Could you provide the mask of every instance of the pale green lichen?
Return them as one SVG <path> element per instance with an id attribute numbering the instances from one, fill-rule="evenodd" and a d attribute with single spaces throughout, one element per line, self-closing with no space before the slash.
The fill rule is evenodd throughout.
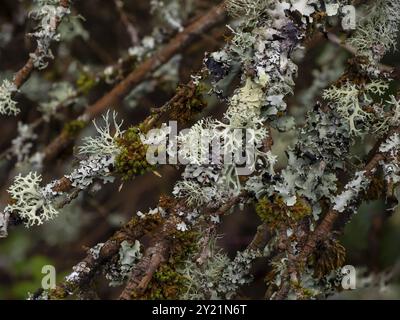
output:
<path id="1" fill-rule="evenodd" d="M 249 273 L 253 260 L 261 256 L 261 252 L 253 250 L 246 250 L 237 254 L 234 260 L 230 260 L 227 255 L 215 249 L 213 243 L 210 248 L 210 254 L 206 261 L 202 266 L 191 260 L 188 260 L 183 268 L 179 272 L 185 277 L 185 290 L 181 298 L 194 300 L 203 299 L 232 299 L 235 295 L 240 287 L 250 282 L 252 278 Z"/>
<path id="2" fill-rule="evenodd" d="M 389 87 L 389 83 L 379 80 L 374 80 L 364 85 L 359 85 L 349 82 L 346 83 L 339 87 L 333 86 L 330 88 L 325 90 L 323 94 L 323 98 L 328 101 L 331 101 L 337 111 L 345 121 L 348 121 L 350 133 L 356 135 L 360 135 L 364 132 L 366 132 L 371 125 L 371 120 L 373 120 L 373 114 L 365 111 L 365 107 L 371 105 L 374 101 L 373 95 L 378 96 L 383 96 Z"/>
<path id="3" fill-rule="evenodd" d="M 109 111 L 103 116 L 104 126 L 101 127 L 97 125 L 96 121 L 93 121 L 96 130 L 99 135 L 95 137 L 85 137 L 83 140 L 84 144 L 78 148 L 80 154 L 88 155 L 107 156 L 115 156 L 120 152 L 120 148 L 117 141 L 121 137 L 123 133 L 122 126 L 122 122 L 118 123 L 116 117 L 117 119 L 117 113 L 115 112 L 112 113 L 112 119 L 110 119 L 110 113 Z"/>
<path id="4" fill-rule="evenodd" d="M 370 3 L 365 8 L 366 16 L 359 20 L 356 32 L 348 41 L 351 46 L 355 47 L 358 53 L 370 57 L 374 60 L 379 61 L 385 53 L 394 48 L 397 42 L 398 26 L 400 20 L 398 13 L 400 9 L 400 3 L 396 0 L 378 0 Z"/>
<path id="5" fill-rule="evenodd" d="M 30 13 L 31 18 L 39 22 L 34 32 L 29 34 L 36 39 L 37 44 L 37 48 L 35 52 L 30 54 L 30 56 L 33 61 L 35 68 L 42 69 L 46 68 L 48 65 L 48 60 L 54 58 L 50 46 L 53 41 L 60 41 L 60 34 L 57 33 L 57 28 L 58 22 L 62 20 L 67 15 L 70 13 L 70 9 L 59 5 L 59 1 L 41 0 L 36 0 L 36 5 Z"/>
<path id="6" fill-rule="evenodd" d="M 121 286 L 128 277 L 131 271 L 135 264 L 140 260 L 142 256 L 141 249 L 141 245 L 139 241 L 135 239 L 135 242 L 131 243 L 125 240 L 121 244 L 118 256 L 119 256 L 118 262 L 114 265 L 109 266 L 106 271 L 106 278 L 110 281 L 109 286 Z"/>
<path id="7" fill-rule="evenodd" d="M 11 82 L 5 79 L 0 87 L 0 114 L 7 115 L 11 115 L 15 116 L 19 114 L 20 110 L 17 106 L 17 102 L 13 100 L 13 94 L 17 91 L 17 87 Z"/>
<path id="8" fill-rule="evenodd" d="M 24 222 L 27 227 L 30 227 L 34 225 L 41 225 L 46 221 L 53 218 L 58 215 L 58 211 L 54 207 L 50 200 L 45 195 L 39 184 L 42 179 L 40 175 L 35 172 L 31 172 L 26 176 L 19 175 L 15 177 L 14 182 L 8 191 L 12 199 L 11 203 L 5 209 L 6 212 L 12 213 L 18 215 Z"/>

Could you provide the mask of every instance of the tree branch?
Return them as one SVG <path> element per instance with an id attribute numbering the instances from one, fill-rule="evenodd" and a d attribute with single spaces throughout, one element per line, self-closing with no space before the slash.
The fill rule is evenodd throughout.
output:
<path id="1" fill-rule="evenodd" d="M 149 74 L 156 70 L 165 63 L 169 61 L 175 54 L 189 46 L 193 41 L 226 18 L 226 15 L 225 2 L 211 9 L 204 15 L 196 20 L 183 31 L 175 36 L 168 44 L 142 63 L 123 80 L 118 84 L 109 92 L 96 102 L 85 110 L 84 114 L 78 118 L 88 123 L 93 119 L 102 113 L 108 108 L 116 108 L 120 101 L 127 96 L 132 89 L 147 78 Z M 65 133 L 61 133 L 48 145 L 44 151 L 44 156 L 43 161 L 46 163 L 54 159 L 62 150 L 70 145 L 74 140 L 74 138 Z"/>

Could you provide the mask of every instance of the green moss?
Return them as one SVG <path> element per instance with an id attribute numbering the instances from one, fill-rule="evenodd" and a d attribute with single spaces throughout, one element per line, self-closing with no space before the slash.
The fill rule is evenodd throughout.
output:
<path id="1" fill-rule="evenodd" d="M 51 290 L 49 290 L 48 295 L 48 299 L 51 300 L 60 300 L 65 299 L 68 295 L 65 290 L 59 287 L 56 288 Z"/>
<path id="2" fill-rule="evenodd" d="M 294 206 L 287 206 L 282 197 L 278 196 L 275 196 L 272 201 L 265 197 L 261 198 L 256 205 L 256 213 L 258 214 L 262 221 L 266 222 L 270 227 L 275 228 L 279 227 L 284 225 L 289 226 L 294 223 L 303 219 L 311 214 L 312 210 L 309 204 L 304 200 L 299 197 L 297 201 Z"/>
<path id="3" fill-rule="evenodd" d="M 346 257 L 346 249 L 342 246 L 338 240 L 329 238 L 323 242 L 319 242 L 308 262 L 313 266 L 314 272 L 314 277 L 319 279 L 327 275 L 332 271 L 336 270 L 344 265 Z"/>
<path id="4" fill-rule="evenodd" d="M 121 149 L 120 153 L 116 159 L 116 171 L 122 178 L 125 181 L 129 180 L 138 175 L 142 175 L 148 171 L 153 170 L 155 167 L 149 164 L 146 159 L 147 146 L 142 143 L 140 137 L 140 132 L 139 128 L 135 127 L 130 127 L 124 134 L 117 142 Z"/>
<path id="5" fill-rule="evenodd" d="M 310 288 L 303 287 L 299 282 L 291 281 L 290 283 L 291 287 L 294 291 L 298 300 L 309 300 L 315 298 L 317 292 L 314 290 Z"/>
<path id="6" fill-rule="evenodd" d="M 186 290 L 187 280 L 181 273 L 177 272 L 184 264 L 189 257 L 195 253 L 198 248 L 197 245 L 199 234 L 193 231 L 181 232 L 177 231 L 174 235 L 172 240 L 170 257 L 167 262 L 162 265 L 155 273 L 143 297 L 145 299 L 154 299 L 158 300 L 171 299 L 178 299 Z"/>
<path id="7" fill-rule="evenodd" d="M 121 176 L 124 181 L 130 180 L 134 177 L 155 169 L 155 167 L 147 162 L 146 155 L 148 147 L 141 142 L 140 135 L 141 132 L 147 132 L 145 124 L 141 126 L 129 128 L 117 142 L 121 149 L 121 153 L 116 157 L 116 172 Z M 201 86 L 180 86 L 176 94 L 180 97 L 174 101 L 172 106 L 170 106 L 171 112 L 170 116 L 172 120 L 176 120 L 182 123 L 186 123 L 192 119 L 194 114 L 202 111 L 206 105 L 202 95 L 204 88 Z"/>
<path id="8" fill-rule="evenodd" d="M 79 91 L 83 92 L 83 94 L 87 95 L 92 88 L 96 85 L 96 80 L 87 73 L 81 73 L 79 77 L 76 82 L 77 88 L 78 86 Z"/>
<path id="9" fill-rule="evenodd" d="M 175 271 L 175 270 L 171 264 L 162 265 L 159 269 L 154 275 L 150 289 L 151 292 L 148 297 L 150 299 L 160 300 L 161 299 L 176 299 L 183 293 L 182 290 L 184 288 L 186 279 L 182 275 Z"/>
<path id="10" fill-rule="evenodd" d="M 65 134 L 71 137 L 76 137 L 86 126 L 87 124 L 88 123 L 82 120 L 74 120 L 64 125 L 63 132 Z"/>
<path id="11" fill-rule="evenodd" d="M 182 124 L 185 124 L 192 120 L 194 115 L 201 112 L 207 105 L 203 97 L 205 90 L 204 86 L 200 85 L 196 86 L 190 86 L 180 85 L 177 90 L 177 95 L 181 98 L 173 103 L 171 110 L 171 120 L 175 120 Z"/>

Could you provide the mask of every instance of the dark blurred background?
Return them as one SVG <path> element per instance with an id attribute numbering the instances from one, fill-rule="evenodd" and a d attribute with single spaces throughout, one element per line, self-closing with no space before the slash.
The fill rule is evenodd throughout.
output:
<path id="1" fill-rule="evenodd" d="M 149 173 L 130 182 L 125 182 L 120 190 L 120 181 L 105 186 L 98 192 L 86 192 L 64 209 L 58 218 L 42 226 L 27 229 L 22 226 L 10 230 L 9 238 L 0 240 L 0 299 L 26 299 L 28 292 L 34 292 L 41 284 L 43 265 L 50 264 L 56 267 L 58 280 L 70 272 L 72 266 L 85 256 L 85 249 L 105 240 L 137 211 L 155 207 L 161 194 L 169 194 L 180 174 L 177 168 L 165 166 L 158 170 L 162 177 Z M 163 25 L 154 14 L 150 14 L 150 1 L 145 0 L 123 1 L 123 13 L 118 9 L 117 0 L 75 0 L 72 9 L 75 16 L 82 16 L 74 26 L 71 22 L 63 23 L 61 30 L 62 42 L 53 46 L 55 58 L 45 70 L 36 72 L 17 96 L 22 112 L 17 118 L 0 116 L 0 153 L 10 147 L 10 141 L 17 136 L 17 122 L 31 123 L 42 115 L 37 110 L 38 103 L 50 100 L 48 94 L 53 83 L 67 81 L 76 86 L 78 76 L 83 72 L 95 73 L 109 65 L 113 65 L 133 47 L 132 34 L 127 31 L 126 18 L 136 31 L 138 39 L 150 35 L 155 25 Z M 399 273 L 398 262 L 400 258 L 400 211 L 387 219 L 385 215 L 385 204 L 379 201 L 363 205 L 358 214 L 347 227 L 341 240 L 347 251 L 346 263 L 356 266 L 362 284 L 372 283 L 369 288 L 341 294 L 334 298 L 400 298 L 400 288 L 395 274 L 391 285 L 386 286 L 379 282 L 385 270 L 394 270 Z M 130 96 L 117 107 L 119 118 L 124 119 L 124 125 L 137 124 L 148 115 L 150 109 L 162 106 L 173 94 L 177 84 L 187 82 L 195 71 L 201 68 L 205 52 L 212 52 L 223 46 L 230 33 L 225 24 L 221 24 L 195 42 L 176 58 L 179 63 L 170 66 L 150 83 L 145 83 L 145 93 Z M 33 30 L 34 24 L 26 15 L 31 9 L 32 1 L 0 0 L 0 80 L 7 79 L 24 64 L 30 52 L 34 51 L 35 43 L 25 35 Z M 299 70 L 295 96 L 288 99 L 289 112 L 296 118 L 296 124 L 301 125 L 306 110 L 311 108 L 315 99 L 306 95 L 305 90 L 312 85 L 316 74 L 330 68 L 332 82 L 341 74 L 348 56 L 344 51 L 326 43 L 322 36 L 317 36 L 306 44 L 306 53 L 298 54 Z M 219 231 L 222 236 L 218 243 L 233 257 L 237 250 L 243 250 L 251 239 L 260 222 L 252 207 L 237 211 L 224 218 Z M 61 111 L 51 122 L 45 124 L 36 131 L 38 138 L 33 151 L 39 151 L 62 129 L 65 122 L 73 119 L 82 108 L 101 97 L 112 85 L 101 81 L 87 96 Z M 56 179 L 70 171 L 74 163 L 72 148 L 65 151 L 51 166 L 44 168 L 44 183 Z M 243 295 L 254 298 L 262 298 L 265 291 L 264 278 L 267 268 L 264 261 L 260 261 L 252 268 L 256 281 L 250 286 L 243 289 Z M 14 162 L 3 158 L 0 163 L 0 184 L 2 207 L 7 201 L 6 190 L 15 174 L 27 169 L 22 167 L 14 169 Z M 185 24 L 219 2 L 209 0 L 180 1 L 185 11 Z M 284 151 L 287 146 L 295 142 L 295 127 L 284 134 L 274 133 L 275 140 L 274 153 L 278 154 L 281 168 L 286 162 Z M 121 288 L 110 288 L 105 281 L 98 281 L 99 298 L 109 299 L 117 296 Z M 226 108 L 213 97 L 208 97 L 210 106 L 202 115 L 221 116 Z M 395 54 L 386 59 L 385 64 L 399 65 L 399 55 Z M 361 154 L 371 146 L 367 144 L 356 146 Z M 83 132 L 81 136 L 95 134 L 92 127 Z"/>

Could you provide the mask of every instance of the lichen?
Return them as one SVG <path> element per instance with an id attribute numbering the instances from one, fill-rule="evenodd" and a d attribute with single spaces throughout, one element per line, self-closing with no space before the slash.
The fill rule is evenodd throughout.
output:
<path id="1" fill-rule="evenodd" d="M 118 261 L 116 263 L 108 265 L 105 272 L 106 274 L 106 279 L 110 281 L 109 284 L 111 286 L 119 286 L 123 284 L 125 280 L 127 280 L 132 269 L 136 263 L 140 260 L 142 256 L 141 249 L 141 244 L 137 239 L 133 244 L 125 240 L 121 244 L 118 257 Z"/>
<path id="2" fill-rule="evenodd" d="M 21 164 L 27 160 L 34 146 L 34 143 L 38 136 L 34 133 L 32 127 L 28 125 L 18 121 L 18 136 L 11 141 L 12 146 L 9 154 L 8 155 L 9 158 L 14 157 L 17 159 L 17 164 Z"/>
<path id="3" fill-rule="evenodd" d="M 198 232 L 190 231 L 184 232 L 176 231 L 171 240 L 171 251 L 168 260 L 155 273 L 144 295 L 139 298 L 148 299 L 178 299 L 184 292 L 187 279 L 180 273 L 178 271 L 189 257 L 197 251 L 197 241 L 199 237 Z"/>
<path id="4" fill-rule="evenodd" d="M 17 107 L 17 103 L 13 99 L 13 94 L 17 91 L 17 87 L 11 82 L 7 80 L 4 80 L 0 87 L 0 114 L 7 115 L 11 115 L 15 116 L 19 114 L 21 110 Z"/>
<path id="5" fill-rule="evenodd" d="M 191 259 L 186 262 L 180 272 L 186 279 L 185 289 L 182 293 L 182 299 L 191 299 L 195 300 L 210 299 L 233 299 L 239 288 L 251 281 L 252 278 L 249 273 L 253 260 L 261 256 L 260 251 L 246 250 L 237 254 L 234 260 L 231 261 L 228 256 L 215 248 L 215 244 L 210 243 L 209 254 L 204 264 L 200 265 Z"/>
<path id="6" fill-rule="evenodd" d="M 33 61 L 34 66 L 39 69 L 44 69 L 49 65 L 47 60 L 55 58 L 54 57 L 50 48 L 52 41 L 60 41 L 60 35 L 58 34 L 56 29 L 58 24 L 64 17 L 70 13 L 70 9 L 60 6 L 58 2 L 44 0 L 36 0 L 36 6 L 30 13 L 31 18 L 39 22 L 34 32 L 29 34 L 36 39 L 37 44 L 37 48 L 35 52 L 30 54 L 30 56 Z"/>
<path id="7" fill-rule="evenodd" d="M 370 126 L 371 128 L 371 120 L 374 116 L 365 110 L 365 107 L 372 104 L 375 100 L 373 96 L 383 96 L 389 87 L 388 82 L 380 81 L 374 81 L 360 86 L 349 82 L 343 84 L 339 87 L 334 86 L 324 91 L 323 96 L 327 101 L 332 101 L 335 108 L 345 121 L 348 121 L 349 125 L 349 129 L 351 134 L 359 135 L 367 131 Z"/>
<path id="8" fill-rule="evenodd" d="M 84 190 L 91 186 L 95 180 L 100 180 L 104 184 L 114 181 L 114 177 L 111 173 L 114 163 L 114 157 L 110 156 L 97 155 L 93 155 L 88 158 L 80 162 L 78 168 L 73 170 L 70 174 L 65 176 L 70 182 L 72 186 L 78 189 Z"/>
<path id="9" fill-rule="evenodd" d="M 355 178 L 347 184 L 346 183 L 345 189 L 343 192 L 336 196 L 333 202 L 334 204 L 333 209 L 339 212 L 343 212 L 346 210 L 351 209 L 361 192 L 366 190 L 369 185 L 370 181 L 368 177 L 366 176 L 364 171 L 356 172 Z"/>
<path id="10" fill-rule="evenodd" d="M 104 126 L 101 127 L 97 125 L 96 121 L 93 121 L 96 130 L 99 135 L 95 137 L 87 137 L 83 138 L 84 145 L 78 147 L 79 154 L 89 155 L 104 156 L 116 156 L 120 151 L 117 141 L 123 134 L 123 130 L 121 129 L 123 122 L 119 123 L 117 121 L 117 113 L 115 112 L 112 113 L 112 119 L 110 119 L 110 112 L 108 111 L 102 118 L 104 122 Z M 114 131 L 112 134 L 112 129 Z"/>
<path id="11" fill-rule="evenodd" d="M 359 54 L 371 57 L 372 60 L 379 61 L 387 51 L 395 47 L 397 38 L 399 18 L 398 14 L 397 14 L 400 9 L 400 4 L 395 0 L 377 0 L 368 5 L 364 8 L 368 14 L 358 21 L 357 31 L 355 33 L 348 41 L 349 44 L 356 48 Z"/>
<path id="12" fill-rule="evenodd" d="M 38 109 L 42 113 L 45 120 L 48 121 L 50 120 L 50 117 L 54 116 L 61 107 L 66 105 L 72 101 L 74 97 L 76 97 L 77 93 L 71 84 L 67 82 L 60 82 L 52 85 L 51 90 L 48 95 L 51 99 L 49 101 L 40 103 Z"/>
<path id="13" fill-rule="evenodd" d="M 13 200 L 5 209 L 5 211 L 19 216 L 24 222 L 26 227 L 30 227 L 36 225 L 41 225 L 46 221 L 53 218 L 58 215 L 58 211 L 54 207 L 52 203 L 45 195 L 39 184 L 43 178 L 35 172 L 31 172 L 26 176 L 22 176 L 21 174 L 15 177 L 13 185 L 7 190 Z"/>

